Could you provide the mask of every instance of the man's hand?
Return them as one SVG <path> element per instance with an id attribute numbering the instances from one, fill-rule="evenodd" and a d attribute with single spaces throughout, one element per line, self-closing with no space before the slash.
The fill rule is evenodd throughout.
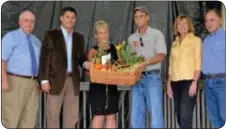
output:
<path id="1" fill-rule="evenodd" d="M 37 85 L 36 86 L 39 94 L 42 92 L 41 87 L 41 85 L 37 83 Z"/>
<path id="2" fill-rule="evenodd" d="M 8 81 L 2 81 L 2 90 L 3 92 L 7 92 L 9 88 L 9 86 Z"/>
<path id="3" fill-rule="evenodd" d="M 51 88 L 49 83 L 48 82 L 46 83 L 41 84 L 41 88 L 43 92 L 49 93 L 49 91 Z"/>
<path id="4" fill-rule="evenodd" d="M 148 64 L 147 61 L 145 61 L 140 64 L 140 69 L 143 69 L 143 71 Z"/>
<path id="5" fill-rule="evenodd" d="M 2 73 L 1 71 L 2 75 L 2 90 L 3 92 L 7 92 L 9 89 L 9 85 L 7 75 L 7 71 L 6 70 L 7 68 L 6 61 L 4 60 L 1 61 L 2 67 L 1 66 L 2 70 Z"/>
<path id="6" fill-rule="evenodd" d="M 91 64 L 93 63 L 87 61 L 87 63 L 86 61 L 84 65 L 85 69 L 89 70 L 91 68 Z"/>

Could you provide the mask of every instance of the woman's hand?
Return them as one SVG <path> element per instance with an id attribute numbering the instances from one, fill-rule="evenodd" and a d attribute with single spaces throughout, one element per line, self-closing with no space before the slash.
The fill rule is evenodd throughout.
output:
<path id="1" fill-rule="evenodd" d="M 172 90 L 171 83 L 169 80 L 167 83 L 167 94 L 170 99 L 173 99 L 173 94 Z"/>
<path id="2" fill-rule="evenodd" d="M 87 55 L 87 57 L 88 61 L 92 61 L 92 60 L 95 56 L 97 53 L 97 51 L 96 50 L 92 48 L 93 49 L 90 49 Z"/>
<path id="3" fill-rule="evenodd" d="M 196 95 L 197 91 L 197 81 L 192 81 L 192 82 L 189 88 L 189 95 L 190 97 L 194 97 Z"/>

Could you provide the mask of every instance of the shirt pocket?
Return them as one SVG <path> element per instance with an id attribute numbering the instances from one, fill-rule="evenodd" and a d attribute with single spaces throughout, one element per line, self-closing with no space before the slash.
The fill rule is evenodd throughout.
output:
<path id="1" fill-rule="evenodd" d="M 177 45 L 173 45 L 171 48 L 171 54 L 172 58 L 176 58 L 180 53 L 179 54 L 179 49 Z"/>
<path id="2" fill-rule="evenodd" d="M 218 53 L 224 54 L 225 50 L 225 45 L 224 47 L 225 44 L 221 42 L 223 41 L 218 41 L 217 41 L 215 46 L 214 44 L 214 47 L 212 49 L 213 52 Z M 222 46 L 222 44 L 223 44 L 223 45 Z"/>
<path id="3" fill-rule="evenodd" d="M 188 43 L 184 45 L 181 51 L 182 51 L 183 55 L 187 57 L 192 57 L 193 56 L 195 52 L 195 48 L 193 43 Z"/>
<path id="4" fill-rule="evenodd" d="M 151 50 L 151 51 L 155 51 L 156 47 L 155 49 L 156 42 L 157 43 L 153 37 L 152 39 L 148 37 L 147 39 L 147 37 L 143 39 L 143 43 L 145 48 L 149 47 L 147 48 Z"/>

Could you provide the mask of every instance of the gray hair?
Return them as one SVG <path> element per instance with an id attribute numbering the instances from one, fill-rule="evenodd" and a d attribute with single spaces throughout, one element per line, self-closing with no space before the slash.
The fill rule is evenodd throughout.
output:
<path id="1" fill-rule="evenodd" d="M 35 19 L 35 15 L 33 11 L 29 10 L 25 10 L 21 12 L 19 16 L 19 20 L 21 20 L 25 14 L 29 13 L 33 15 Z"/>

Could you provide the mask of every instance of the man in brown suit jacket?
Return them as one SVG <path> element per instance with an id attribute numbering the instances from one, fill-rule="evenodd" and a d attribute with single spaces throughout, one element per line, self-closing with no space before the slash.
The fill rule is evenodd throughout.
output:
<path id="1" fill-rule="evenodd" d="M 41 82 L 41 87 L 43 91 L 47 93 L 47 105 L 46 103 L 47 111 L 47 128 L 59 128 L 59 120 L 61 108 L 63 103 L 63 128 L 75 128 L 75 124 L 77 123 L 79 116 L 79 97 L 80 73 L 78 65 L 87 69 L 90 67 L 90 63 L 86 61 L 86 56 L 84 52 L 84 36 L 77 32 L 73 31 L 74 26 L 76 21 L 77 14 L 75 9 L 70 7 L 66 7 L 62 9 L 60 18 L 61 24 L 59 28 L 52 30 L 48 31 L 45 36 L 41 49 L 40 64 L 39 78 Z"/>

